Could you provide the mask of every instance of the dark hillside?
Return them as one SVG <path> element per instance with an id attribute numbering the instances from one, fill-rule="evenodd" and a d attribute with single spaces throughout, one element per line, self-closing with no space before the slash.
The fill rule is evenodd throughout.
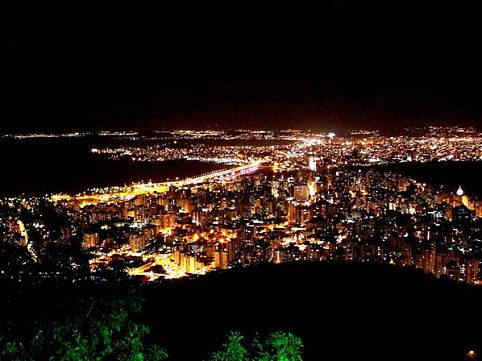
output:
<path id="1" fill-rule="evenodd" d="M 401 358 L 407 360 L 463 360 L 469 348 L 481 349 L 475 344 L 482 340 L 481 320 L 482 289 L 433 278 L 415 270 L 372 264 L 293 263 L 275 266 L 265 265 L 213 274 L 193 281 L 164 286 L 146 287 L 145 294 L 147 301 L 143 313 L 155 336 L 169 351 L 172 360 L 196 360 L 205 357 L 224 340 L 226 330 L 235 329 L 248 334 L 278 330 L 292 331 L 303 338 L 305 346 L 305 360 L 389 360 Z"/>
<path id="2" fill-rule="evenodd" d="M 248 339 L 256 332 L 263 334 L 279 331 L 291 332 L 301 337 L 304 342 L 304 360 L 465 360 L 465 354 L 472 348 L 481 353 L 482 328 L 482 288 L 434 278 L 414 269 L 402 269 L 380 264 L 328 263 L 299 263 L 277 265 L 267 264 L 209 274 L 198 279 L 177 281 L 169 284 L 134 286 L 128 281 L 110 281 L 99 284 L 85 283 L 73 286 L 71 282 L 46 282 L 40 286 L 4 283 L 0 300 L 1 334 L 16 338 L 27 335 L 34 320 L 61 320 L 75 316 L 88 317 L 78 305 L 87 298 L 136 302 L 135 289 L 140 290 L 145 302 L 140 314 L 133 320 L 152 329 L 145 345 L 155 342 L 166 349 L 170 360 L 206 360 L 213 350 L 219 350 L 229 330 L 240 330 Z"/>

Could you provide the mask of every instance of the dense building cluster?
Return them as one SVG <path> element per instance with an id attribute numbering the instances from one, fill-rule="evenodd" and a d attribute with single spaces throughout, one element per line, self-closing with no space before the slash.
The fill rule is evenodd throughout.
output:
<path id="1" fill-rule="evenodd" d="M 55 197 L 5 198 L 1 200 L 0 224 L 3 241 L 26 246 L 34 258 L 36 251 L 49 242 L 68 244 L 74 242 L 91 253 L 90 265 L 92 269 L 122 265 L 130 275 L 151 281 L 201 274 L 214 270 L 266 262 L 278 263 L 301 260 L 338 260 L 360 262 L 378 262 L 423 269 L 426 273 L 478 285 L 482 277 L 482 200 L 475 195 L 465 193 L 462 188 L 449 190 L 365 165 L 379 163 L 437 160 L 480 160 L 482 156 L 481 136 L 470 130 L 462 132 L 448 128 L 437 135 L 383 137 L 375 133 L 355 133 L 340 138 L 332 134 L 308 134 L 292 143 L 273 148 L 272 152 L 259 159 L 261 166 L 254 169 L 238 169 L 226 176 L 212 175 L 195 184 L 187 182 L 173 182 L 131 193 L 127 189 L 121 196 L 96 198 L 86 201 L 80 197 Z M 206 153 L 218 151 L 206 147 Z"/>

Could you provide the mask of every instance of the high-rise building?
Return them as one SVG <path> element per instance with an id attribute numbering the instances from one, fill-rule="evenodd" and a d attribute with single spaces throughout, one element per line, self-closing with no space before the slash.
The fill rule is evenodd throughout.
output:
<path id="1" fill-rule="evenodd" d="M 472 221 L 473 213 L 468 209 L 464 206 L 462 205 L 453 208 L 453 222 L 459 227 L 468 227 Z"/>
<path id="2" fill-rule="evenodd" d="M 196 256 L 193 254 L 182 254 L 182 259 L 181 263 L 183 267 L 182 267 L 186 273 L 195 273 L 197 269 L 197 265 Z"/>
<path id="3" fill-rule="evenodd" d="M 225 249 L 220 247 L 220 248 L 217 249 L 215 253 L 215 267 L 219 269 L 227 269 L 228 267 L 228 251 Z"/>
<path id="4" fill-rule="evenodd" d="M 230 262 L 234 260 L 236 251 L 236 244 L 235 240 L 231 240 L 227 245 L 228 255 L 228 262 Z"/>
<path id="5" fill-rule="evenodd" d="M 421 267 L 425 273 L 429 273 L 430 274 L 435 273 L 435 249 L 424 249 L 422 250 L 421 261 Z"/>
<path id="6" fill-rule="evenodd" d="M 165 214 L 162 214 L 161 217 L 161 224 L 163 228 L 168 228 L 172 227 L 176 224 L 177 218 L 176 213 L 174 212 L 169 212 Z"/>
<path id="7" fill-rule="evenodd" d="M 272 259 L 273 263 L 278 264 L 282 263 L 284 259 L 284 253 L 282 249 L 274 249 Z"/>
<path id="8" fill-rule="evenodd" d="M 288 221 L 290 224 L 294 224 L 298 223 L 298 208 L 296 204 L 292 202 L 290 202 L 288 206 Z"/>
<path id="9" fill-rule="evenodd" d="M 470 284 L 478 284 L 479 279 L 478 277 L 479 267 L 479 263 L 478 259 L 467 259 L 465 262 L 465 281 Z"/>
<path id="10" fill-rule="evenodd" d="M 300 184 L 302 185 L 295 185 L 294 188 L 294 197 L 296 201 L 300 202 L 304 202 L 309 200 L 309 189 L 308 185 L 304 184 Z"/>
<path id="11" fill-rule="evenodd" d="M 135 252 L 139 252 L 144 250 L 147 242 L 146 241 L 146 236 L 141 232 L 137 232 L 139 233 L 134 233 L 129 235 L 129 245 L 132 251 Z"/>
<path id="12" fill-rule="evenodd" d="M 482 218 L 482 200 L 479 200 L 475 202 L 475 211 L 476 217 L 481 218 Z"/>
<path id="13" fill-rule="evenodd" d="M 310 156 L 309 159 L 309 169 L 312 171 L 316 172 L 317 165 L 316 162 L 316 158 L 312 156 Z"/>
<path id="14" fill-rule="evenodd" d="M 440 277 L 442 275 L 446 273 L 445 258 L 445 254 L 437 254 L 435 260 L 435 271 L 434 273 L 436 277 Z"/>
<path id="15" fill-rule="evenodd" d="M 97 246 L 99 243 L 99 234 L 95 232 L 91 232 L 93 233 L 85 233 L 83 237 L 82 246 L 82 248 L 91 248 Z"/>

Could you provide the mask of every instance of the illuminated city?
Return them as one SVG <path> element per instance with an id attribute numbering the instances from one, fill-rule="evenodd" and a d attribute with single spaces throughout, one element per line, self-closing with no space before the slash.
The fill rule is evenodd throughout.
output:
<path id="1" fill-rule="evenodd" d="M 56 194 L 47 197 L 4 198 L 1 224 L 4 229 L 4 241 L 15 241 L 33 251 L 50 243 L 70 243 L 73 235 L 80 238 L 82 247 L 91 252 L 90 267 L 94 271 L 100 266 L 108 267 L 112 260 L 125 262 L 128 274 L 148 282 L 205 274 L 210 271 L 266 262 L 278 263 L 303 260 L 336 260 L 383 263 L 420 268 L 427 273 L 477 285 L 480 281 L 482 200 L 475 194 L 466 193 L 461 185 L 456 189 L 444 189 L 436 184 L 427 184 L 395 172 L 379 170 L 376 165 L 417 162 L 482 161 L 482 135 L 471 128 L 433 128 L 425 129 L 426 134 L 394 137 L 381 136 L 375 132 L 350 132 L 344 135 L 295 131 L 273 132 L 237 131 L 235 136 L 220 132 L 175 131 L 168 139 L 171 144 L 187 139 L 208 138 L 212 141 L 242 140 L 255 142 L 260 138 L 286 144 L 247 146 L 224 146 L 200 144 L 194 148 L 187 142 L 184 147 L 153 146 L 151 141 L 133 133 L 119 136 L 138 139 L 138 147 L 96 148 L 94 152 L 99 157 L 128 157 L 131 161 L 158 162 L 165 158 L 192 157 L 208 162 L 215 160 L 225 165 L 224 169 L 197 176 L 158 183 L 141 183 L 86 191 L 78 195 Z M 42 221 L 41 206 L 63 218 L 66 225 L 47 224 Z M 22 216 L 24 210 L 29 210 L 31 217 Z"/>

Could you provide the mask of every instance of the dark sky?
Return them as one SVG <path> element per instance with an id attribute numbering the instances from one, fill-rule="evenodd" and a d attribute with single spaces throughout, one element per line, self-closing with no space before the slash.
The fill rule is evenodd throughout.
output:
<path id="1" fill-rule="evenodd" d="M 195 9 L 186 4 L 180 9 L 65 9 L 3 9 L 6 31 L 2 41 L 2 82 L 1 131 L 48 131 L 104 129 L 223 128 L 286 128 L 340 129 L 354 127 L 396 127 L 407 124 L 454 123 L 479 125 L 482 113 L 481 60 L 478 54 L 480 46 L 477 12 L 461 0 L 444 3 L 428 1 L 326 1 L 314 8 L 288 7 Z"/>

